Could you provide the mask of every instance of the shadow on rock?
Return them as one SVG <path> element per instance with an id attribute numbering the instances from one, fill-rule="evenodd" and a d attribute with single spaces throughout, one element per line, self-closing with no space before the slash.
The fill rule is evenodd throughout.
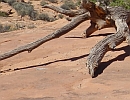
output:
<path id="1" fill-rule="evenodd" d="M 96 69 L 95 76 L 94 78 L 103 73 L 104 69 L 105 69 L 111 64 L 116 61 L 124 61 L 125 58 L 129 56 L 130 56 L 130 46 L 126 46 L 124 47 L 118 48 L 113 51 L 118 51 L 123 50 L 126 52 L 122 54 L 121 54 L 114 58 L 106 62 L 101 62 L 98 68 Z"/>
<path id="2" fill-rule="evenodd" d="M 88 56 L 88 54 L 86 54 L 76 57 L 69 58 L 65 59 L 57 60 L 49 62 L 43 64 L 30 66 L 20 68 L 16 68 L 12 70 L 13 69 L 9 69 L 1 71 L 0 72 L 0 73 L 4 73 L 9 72 L 20 70 L 33 68 L 42 66 L 46 66 L 57 62 L 66 61 L 70 61 L 68 60 L 75 61 L 81 59 Z"/>
<path id="3" fill-rule="evenodd" d="M 88 37 L 96 37 L 103 36 L 107 36 L 115 33 L 104 33 L 106 34 L 101 34 L 91 35 Z"/>

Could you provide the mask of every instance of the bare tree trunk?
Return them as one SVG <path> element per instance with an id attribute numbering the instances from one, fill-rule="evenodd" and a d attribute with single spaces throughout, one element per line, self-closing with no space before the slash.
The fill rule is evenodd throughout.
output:
<path id="1" fill-rule="evenodd" d="M 127 24 L 128 15 L 127 14 L 124 9 L 118 8 L 114 8 L 116 9 L 111 9 L 111 14 L 115 13 L 113 14 L 115 15 L 112 15 L 113 20 L 115 20 L 115 24 L 117 28 L 117 33 L 110 35 L 105 38 L 96 44 L 91 50 L 89 55 L 87 59 L 87 64 L 86 62 L 87 67 L 89 70 L 89 74 L 93 77 L 95 77 L 95 72 L 102 59 L 106 52 L 112 50 L 110 49 L 114 49 L 114 48 L 125 40 L 127 40 L 127 41 L 130 46 L 130 33 L 129 28 Z"/>
<path id="2" fill-rule="evenodd" d="M 90 15 L 89 16 L 89 12 L 86 13 L 76 17 L 73 19 L 72 20 L 70 23 L 57 30 L 51 34 L 48 35 L 42 38 L 35 41 L 24 46 L 19 47 L 13 50 L 12 50 L 0 55 L 0 60 L 4 60 L 5 59 L 13 56 L 22 52 L 26 51 L 30 52 L 34 49 L 46 42 L 53 39 L 58 38 L 63 35 L 65 34 L 76 27 L 77 26 L 84 21 L 89 19 Z"/>
<path id="3" fill-rule="evenodd" d="M 41 8 L 48 8 L 53 10 L 59 13 L 64 14 L 70 17 L 75 17 L 75 16 L 83 14 L 87 12 L 87 10 L 85 9 L 75 10 L 77 11 L 66 10 L 59 7 L 57 7 L 53 5 L 45 5 Z"/>
<path id="4" fill-rule="evenodd" d="M 95 23 L 91 21 L 90 23 L 92 24 L 88 27 L 90 28 L 88 28 L 83 32 L 82 37 L 85 38 L 89 37 L 92 33 L 98 30 L 97 26 L 96 28 L 96 23 Z"/>

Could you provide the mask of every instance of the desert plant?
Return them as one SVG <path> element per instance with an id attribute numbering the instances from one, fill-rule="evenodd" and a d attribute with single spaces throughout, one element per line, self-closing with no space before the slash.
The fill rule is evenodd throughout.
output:
<path id="1" fill-rule="evenodd" d="M 0 16 L 4 17 L 8 17 L 6 13 L 2 11 L 0 11 Z"/>
<path id="2" fill-rule="evenodd" d="M 64 16 L 62 14 L 59 14 L 58 16 L 61 20 Z"/>
<path id="3" fill-rule="evenodd" d="M 95 2 L 98 0 L 91 0 L 89 1 Z"/>
<path id="4" fill-rule="evenodd" d="M 18 22 L 16 23 L 4 24 L 0 24 L 0 33 L 2 33 L 16 30 L 28 28 L 29 29 L 36 28 L 36 26 L 32 23 L 31 23 L 27 25 L 25 24 L 27 23 L 22 22 Z"/>
<path id="5" fill-rule="evenodd" d="M 110 3 L 110 6 L 121 6 L 127 9 L 130 9 L 130 0 L 112 0 L 114 1 Z"/>
<path id="6" fill-rule="evenodd" d="M 33 14 L 35 10 L 34 9 L 33 5 L 22 2 L 14 2 L 16 3 L 12 3 L 14 4 L 12 5 L 15 10 L 17 11 L 18 15 L 21 15 L 19 16 L 24 17 L 26 15 L 30 16 L 31 19 L 32 15 L 32 12 Z"/>
<path id="7" fill-rule="evenodd" d="M 46 13 L 43 13 L 39 14 L 37 18 L 38 20 L 42 20 L 50 22 L 57 20 L 56 19 L 52 17 L 48 17 L 50 16 Z"/>
<path id="8" fill-rule="evenodd" d="M 40 3 L 41 6 L 43 6 L 47 4 L 49 4 L 44 0 L 42 0 Z"/>
<path id="9" fill-rule="evenodd" d="M 52 3 L 57 3 L 59 1 L 55 0 L 47 0 Z"/>
<path id="10" fill-rule="evenodd" d="M 79 7 L 81 3 L 81 0 L 77 0 L 75 4 L 75 5 Z"/>
<path id="11" fill-rule="evenodd" d="M 19 28 L 17 24 L 18 23 L 12 23 L 11 28 L 10 26 L 10 31 L 19 30 Z"/>
<path id="12" fill-rule="evenodd" d="M 5 25 L 0 24 L 0 30 L 1 28 L 0 33 L 12 31 L 19 29 L 16 27 L 11 27 L 15 25 L 11 24 L 13 25 L 9 24 L 5 24 Z"/>
<path id="13" fill-rule="evenodd" d="M 56 20 L 57 20 L 57 18 L 51 17 L 50 18 L 50 22 L 52 22 Z"/>
<path id="14" fill-rule="evenodd" d="M 38 13 L 35 9 L 33 12 L 32 11 L 30 15 L 29 15 L 31 20 L 35 21 L 36 20 L 38 16 Z"/>
<path id="15" fill-rule="evenodd" d="M 60 8 L 62 8 L 66 10 L 70 10 L 70 7 L 68 5 L 64 4 L 60 6 L 62 7 Z"/>
<path id="16" fill-rule="evenodd" d="M 4 32 L 3 31 L 3 26 L 4 25 L 0 24 L 0 33 Z"/>
<path id="17" fill-rule="evenodd" d="M 0 31 L 1 33 L 6 32 L 8 32 L 10 29 L 10 25 L 2 25 L 1 23 L 0 28 L 1 30 Z"/>
<path id="18" fill-rule="evenodd" d="M 76 9 L 76 6 L 74 2 L 70 0 L 71 1 L 65 1 L 63 5 L 61 5 L 61 8 L 68 10 L 72 9 Z"/>
<path id="19" fill-rule="evenodd" d="M 17 29 L 24 29 L 26 26 L 27 25 L 23 22 L 18 22 L 15 24 L 13 25 L 16 26 Z"/>
<path id="20" fill-rule="evenodd" d="M 7 25 L 3 25 L 3 32 L 7 32 L 11 30 L 10 29 L 11 25 L 5 24 Z"/>
<path id="21" fill-rule="evenodd" d="M 40 14 L 39 14 L 37 19 L 39 20 L 50 21 L 50 19 L 47 13 L 42 13 Z"/>
<path id="22" fill-rule="evenodd" d="M 17 1 L 15 0 L 2 0 L 2 2 L 9 3 L 7 4 L 11 5 Z"/>
<path id="23" fill-rule="evenodd" d="M 29 29 L 36 28 L 36 26 L 32 23 L 28 25 L 27 28 Z"/>

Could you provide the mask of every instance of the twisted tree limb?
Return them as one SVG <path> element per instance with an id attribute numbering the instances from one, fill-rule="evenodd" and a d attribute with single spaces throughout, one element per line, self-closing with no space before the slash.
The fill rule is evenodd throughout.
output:
<path id="1" fill-rule="evenodd" d="M 112 18 L 115 22 L 115 24 L 117 28 L 117 33 L 110 35 L 105 38 L 96 44 L 91 50 L 89 56 L 88 56 L 86 65 L 89 70 L 89 74 L 93 77 L 95 77 L 95 72 L 97 68 L 105 54 L 107 52 L 113 49 L 118 45 L 124 41 L 124 40 L 128 40 L 127 41 L 130 46 L 130 32 L 129 28 L 127 24 L 127 22 L 129 19 L 129 17 L 126 11 L 123 9 L 119 7 L 114 9 L 109 9 L 111 10 Z"/>
<path id="2" fill-rule="evenodd" d="M 17 48 L 13 50 L 12 50 L 0 55 L 0 60 L 4 60 L 5 59 L 13 56 L 22 52 L 27 51 L 30 53 L 31 51 L 44 43 L 48 41 L 53 39 L 58 38 L 63 35 L 65 34 L 76 27 L 77 26 L 84 21 L 89 19 L 90 15 L 89 12 L 86 13 L 76 17 L 73 19 L 72 20 L 70 23 L 57 30 L 51 34 L 48 35 L 44 37 L 33 42 L 23 46 Z"/>
<path id="3" fill-rule="evenodd" d="M 70 10 L 66 10 L 59 7 L 57 7 L 53 5 L 47 5 L 49 4 L 45 5 L 41 8 L 48 8 L 53 10 L 59 13 L 66 15 L 70 17 L 75 17 L 75 16 L 83 14 L 87 12 L 87 10 L 86 9 L 82 9 L 74 11 Z"/>

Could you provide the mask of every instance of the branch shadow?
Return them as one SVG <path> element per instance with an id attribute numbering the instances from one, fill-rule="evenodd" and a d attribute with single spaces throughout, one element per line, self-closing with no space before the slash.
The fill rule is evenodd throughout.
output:
<path id="1" fill-rule="evenodd" d="M 43 64 L 30 66 L 20 68 L 16 68 L 12 70 L 13 69 L 9 69 L 1 71 L 0 72 L 0 73 L 4 73 L 9 72 L 20 70 L 29 69 L 42 66 L 46 66 L 57 62 L 66 61 L 70 61 L 68 60 L 73 61 L 75 61 L 88 56 L 88 54 L 84 54 L 84 55 L 79 56 L 65 59 L 57 60 L 49 62 Z"/>
<path id="2" fill-rule="evenodd" d="M 106 62 L 101 62 L 95 73 L 95 77 L 96 77 L 101 74 L 102 74 L 105 69 L 111 64 L 116 61 L 124 61 L 125 58 L 129 56 L 130 56 L 130 46 L 124 46 L 126 47 L 122 47 L 114 50 L 114 51 L 118 51 L 123 50 L 125 51 L 125 53 L 121 54 L 114 58 Z"/>
<path id="3" fill-rule="evenodd" d="M 71 36 L 73 37 L 69 36 L 71 37 L 64 37 L 67 38 L 78 38 L 76 39 L 80 38 L 79 39 L 84 37 L 76 36 Z"/>
<path id="4" fill-rule="evenodd" d="M 113 34 L 115 33 L 106 33 L 104 34 L 100 34 L 92 35 L 88 36 L 88 38 L 93 37 L 106 36 Z M 80 36 L 71 36 L 73 37 L 70 36 L 68 37 L 64 37 L 67 38 L 75 38 L 80 39 L 84 37 Z"/>
<path id="5" fill-rule="evenodd" d="M 106 34 L 101 34 L 91 35 L 88 37 L 96 37 L 103 36 L 107 36 L 115 33 L 104 33 Z"/>

